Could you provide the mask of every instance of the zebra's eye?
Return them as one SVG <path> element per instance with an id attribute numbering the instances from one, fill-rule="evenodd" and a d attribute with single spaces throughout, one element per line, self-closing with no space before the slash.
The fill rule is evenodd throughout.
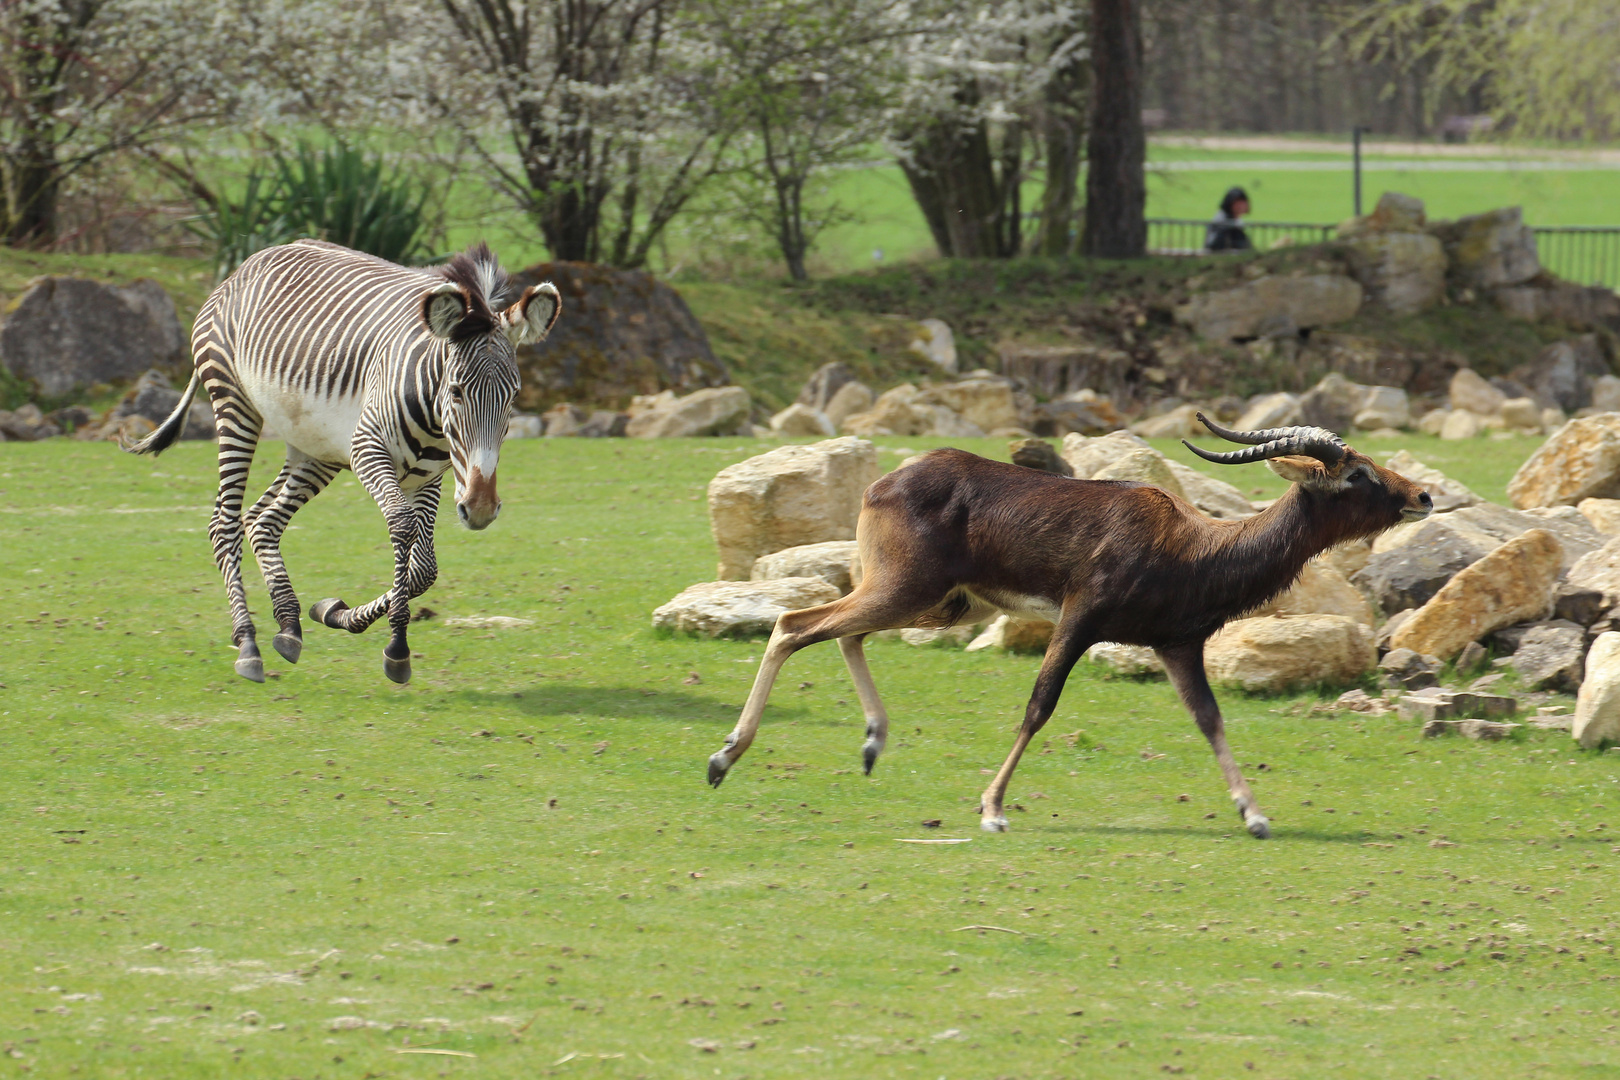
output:
<path id="1" fill-rule="evenodd" d="M 451 384 L 448 389 L 452 402 L 460 403 L 463 399 L 463 390 L 460 384 Z"/>

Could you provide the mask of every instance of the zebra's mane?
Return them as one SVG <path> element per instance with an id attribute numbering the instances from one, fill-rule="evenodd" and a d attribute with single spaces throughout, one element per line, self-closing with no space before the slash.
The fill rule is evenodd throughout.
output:
<path id="1" fill-rule="evenodd" d="M 462 339 L 489 332 L 496 326 L 496 314 L 500 309 L 509 281 L 508 276 L 485 242 L 481 241 L 436 269 L 438 275 L 462 288 L 471 300 L 471 306 L 455 330 L 455 338 Z"/>

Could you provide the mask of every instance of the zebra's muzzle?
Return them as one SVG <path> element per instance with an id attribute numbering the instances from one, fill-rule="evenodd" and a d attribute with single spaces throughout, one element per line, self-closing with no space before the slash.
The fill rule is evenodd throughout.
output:
<path id="1" fill-rule="evenodd" d="M 475 468 L 469 477 L 461 497 L 456 504 L 458 517 L 463 525 L 475 531 L 485 529 L 496 520 L 501 508 L 501 501 L 497 494 L 494 475 L 486 477 Z"/>

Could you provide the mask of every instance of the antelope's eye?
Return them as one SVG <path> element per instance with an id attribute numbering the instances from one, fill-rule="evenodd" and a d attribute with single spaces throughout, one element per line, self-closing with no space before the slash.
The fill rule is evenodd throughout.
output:
<path id="1" fill-rule="evenodd" d="M 1364 484 L 1370 483 L 1370 477 L 1363 471 L 1358 469 L 1350 475 L 1349 482 L 1353 483 Z"/>

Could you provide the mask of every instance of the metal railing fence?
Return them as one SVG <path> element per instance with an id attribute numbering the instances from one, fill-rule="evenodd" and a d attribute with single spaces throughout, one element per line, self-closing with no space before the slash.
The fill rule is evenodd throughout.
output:
<path id="1" fill-rule="evenodd" d="M 1566 280 L 1583 285 L 1602 285 L 1620 290 L 1620 226 L 1533 226 L 1540 262 L 1545 269 Z M 1208 221 L 1189 219 L 1153 218 L 1147 220 L 1149 252 L 1164 255 L 1205 255 L 1203 247 Z M 1338 226 L 1311 223 L 1245 222 L 1244 227 L 1255 249 L 1264 250 L 1287 245 L 1321 243 L 1332 239 Z"/>

